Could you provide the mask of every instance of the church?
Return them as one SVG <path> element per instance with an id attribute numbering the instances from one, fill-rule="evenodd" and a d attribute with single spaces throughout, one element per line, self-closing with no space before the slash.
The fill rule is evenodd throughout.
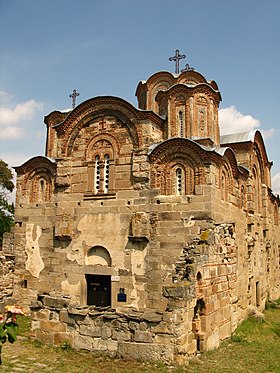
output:
<path id="1" fill-rule="evenodd" d="M 37 156 L 15 168 L 17 175 L 17 187 L 15 225 L 11 240 L 16 264 L 13 296 L 18 303 L 31 310 L 33 335 L 45 343 L 59 345 L 64 342 L 70 343 L 74 348 L 100 352 L 129 359 L 148 360 L 183 363 L 196 353 L 216 348 L 224 338 L 228 338 L 253 309 L 264 310 L 266 300 L 280 298 L 279 262 L 280 258 L 279 199 L 271 190 L 271 162 L 268 158 L 262 135 L 259 131 L 220 136 L 219 121 L 219 106 L 222 98 L 217 83 L 207 79 L 188 65 L 179 71 L 179 60 L 183 57 L 178 50 L 172 59 L 176 64 L 175 74 L 165 71 L 156 72 L 144 81 L 140 81 L 136 89 L 138 109 L 120 97 L 99 96 L 84 101 L 67 113 L 55 111 L 43 118 L 47 129 L 45 156 Z M 77 94 L 76 90 L 73 94 L 73 104 Z"/>

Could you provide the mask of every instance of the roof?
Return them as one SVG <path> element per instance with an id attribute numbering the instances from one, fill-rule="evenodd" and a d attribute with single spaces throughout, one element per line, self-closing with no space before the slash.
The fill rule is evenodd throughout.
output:
<path id="1" fill-rule="evenodd" d="M 254 141 L 254 139 L 256 131 L 249 131 L 251 132 L 246 132 L 231 134 L 224 135 L 220 137 L 220 144 L 238 143 L 243 142 Z"/>

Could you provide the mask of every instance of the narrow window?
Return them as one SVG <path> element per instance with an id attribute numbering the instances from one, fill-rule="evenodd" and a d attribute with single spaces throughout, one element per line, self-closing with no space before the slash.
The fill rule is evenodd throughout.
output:
<path id="1" fill-rule="evenodd" d="M 95 193 L 98 193 L 100 188 L 100 159 L 98 155 L 95 158 Z"/>
<path id="2" fill-rule="evenodd" d="M 109 156 L 107 153 L 104 158 L 105 162 L 104 167 L 105 165 L 104 170 L 104 193 L 108 193 L 109 187 L 109 165 L 110 159 L 109 161 Z"/>
<path id="3" fill-rule="evenodd" d="M 183 114 L 181 110 L 179 113 L 179 137 L 183 137 L 184 136 L 183 125 Z"/>
<path id="4" fill-rule="evenodd" d="M 45 184 L 44 180 L 41 179 L 40 181 L 39 190 L 39 200 L 44 201 L 45 191 Z"/>
<path id="5" fill-rule="evenodd" d="M 178 195 L 182 195 L 182 170 L 181 168 L 177 168 L 176 173 L 176 194 Z"/>

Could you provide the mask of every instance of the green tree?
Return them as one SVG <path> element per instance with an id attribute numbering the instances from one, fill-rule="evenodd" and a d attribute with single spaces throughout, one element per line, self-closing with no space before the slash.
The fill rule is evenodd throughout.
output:
<path id="1" fill-rule="evenodd" d="M 13 191 L 14 188 L 13 177 L 12 173 L 8 166 L 4 161 L 0 159 L 0 247 L 2 244 L 3 234 L 11 229 L 14 223 L 14 207 L 13 203 L 9 203 L 7 199 L 8 194 Z"/>

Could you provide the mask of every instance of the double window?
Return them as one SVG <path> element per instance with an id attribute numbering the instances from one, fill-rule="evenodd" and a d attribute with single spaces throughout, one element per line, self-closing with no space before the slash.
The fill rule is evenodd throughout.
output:
<path id="1" fill-rule="evenodd" d="M 110 184 L 110 158 L 109 154 L 105 154 L 103 158 L 102 155 L 96 155 L 95 157 L 94 178 L 94 190 L 95 194 L 100 193 L 105 193 L 105 194 L 109 192 Z"/>

